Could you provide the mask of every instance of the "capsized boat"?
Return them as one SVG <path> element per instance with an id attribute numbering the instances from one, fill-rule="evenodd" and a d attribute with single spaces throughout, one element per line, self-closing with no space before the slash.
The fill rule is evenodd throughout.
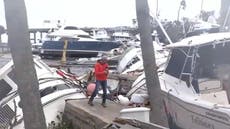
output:
<path id="1" fill-rule="evenodd" d="M 230 106 L 229 102 L 230 98 L 230 59 L 228 55 L 230 55 L 230 33 L 215 33 L 211 34 L 206 34 L 187 38 L 177 43 L 165 46 L 170 50 L 170 55 L 165 72 L 159 72 L 159 79 L 162 92 L 164 95 L 164 103 L 165 111 L 167 115 L 170 128 L 175 129 L 181 128 L 186 129 L 230 129 Z M 130 96 L 141 89 L 143 94 L 143 87 L 145 87 L 145 78 L 143 74 L 134 82 L 133 87 L 128 94 Z"/>
<path id="2" fill-rule="evenodd" d="M 43 108 L 46 120 L 47 125 L 53 122 L 51 121 L 58 122 L 57 116 L 61 114 L 64 110 L 65 100 L 71 98 L 73 99 L 86 98 L 79 88 L 75 87 L 77 85 L 70 85 L 74 83 L 69 83 L 69 79 L 65 80 L 60 76 L 58 75 L 56 70 L 49 67 L 43 62 L 41 61 L 39 57 L 34 57 L 34 64 L 39 82 L 39 89 Z M 0 107 L 1 105 L 0 112 L 0 128 L 3 129 L 13 128 L 14 129 L 23 129 L 24 127 L 22 108 L 20 104 L 20 97 L 18 96 L 16 78 L 14 72 L 14 67 L 13 62 L 11 58 L 5 58 L 1 57 L 0 80 Z"/>
<path id="3" fill-rule="evenodd" d="M 143 62 L 141 48 L 139 47 L 131 47 L 127 49 L 121 56 L 117 67 L 117 71 L 120 73 L 125 74 L 131 73 L 136 71 L 143 72 L 144 67 L 143 66 Z M 168 53 L 167 51 L 162 48 L 164 47 L 160 45 L 156 42 L 153 42 L 154 46 L 155 55 L 156 62 L 158 67 L 160 67 L 165 64 L 165 63 L 167 59 Z"/>

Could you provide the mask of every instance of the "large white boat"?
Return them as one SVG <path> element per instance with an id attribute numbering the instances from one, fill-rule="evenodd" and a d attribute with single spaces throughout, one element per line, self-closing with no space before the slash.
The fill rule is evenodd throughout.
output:
<path id="1" fill-rule="evenodd" d="M 230 129 L 230 107 L 229 103 L 230 97 L 230 60 L 229 56 L 230 54 L 230 33 L 217 33 L 213 34 L 208 34 L 187 38 L 177 43 L 166 46 L 170 51 L 170 55 L 165 72 L 159 72 L 159 79 L 162 92 L 165 96 L 163 102 L 168 119 L 170 128 L 175 129 L 181 128 L 186 129 Z M 142 75 L 134 82 L 133 87 L 128 94 L 130 96 L 139 89 L 143 90 L 145 86 L 145 76 Z"/>
<path id="2" fill-rule="evenodd" d="M 34 64 L 39 82 L 39 89 L 43 108 L 46 120 L 47 125 L 54 121 L 58 121 L 57 117 L 60 113 L 64 111 L 65 101 L 66 99 L 71 98 L 79 99 L 80 98 L 85 98 L 85 96 L 82 92 L 81 94 L 79 89 L 69 83 L 56 73 L 56 69 L 51 69 L 43 62 L 38 57 L 34 57 Z M 14 67 L 13 62 L 10 57 L 8 58 L 1 57 L 0 75 L 0 128 L 3 129 L 13 128 L 14 129 L 23 129 L 24 127 L 22 108 L 20 105 L 20 99 L 17 92 L 17 83 L 14 72 Z"/>

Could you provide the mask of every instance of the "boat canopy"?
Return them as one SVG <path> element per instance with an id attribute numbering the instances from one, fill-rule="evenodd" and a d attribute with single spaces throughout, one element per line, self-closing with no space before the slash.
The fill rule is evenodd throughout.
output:
<path id="1" fill-rule="evenodd" d="M 197 36 L 193 36 L 193 37 L 186 38 L 176 43 L 172 44 L 170 44 L 164 47 L 171 49 L 176 48 L 187 47 L 191 47 L 202 46 L 211 44 L 216 43 L 214 44 L 223 43 L 225 41 L 230 41 L 230 33 L 228 32 L 224 33 L 219 33 L 205 34 Z"/>
<path id="2" fill-rule="evenodd" d="M 215 40 L 211 40 L 211 36 L 208 42 L 196 43 L 195 41 L 193 45 L 192 45 L 172 47 L 173 48 L 171 52 L 171 57 L 168 63 L 168 65 L 165 72 L 170 75 L 182 80 L 186 82 L 188 86 L 191 84 L 196 85 L 192 83 L 196 81 L 193 80 L 198 80 L 202 78 L 209 78 L 221 80 L 225 80 L 226 78 L 230 78 L 230 59 L 228 55 L 230 55 L 230 42 L 229 40 L 223 40 L 222 42 L 221 37 L 218 43 L 216 40 L 216 43 L 212 44 L 210 42 Z M 230 35 L 229 34 L 228 39 L 229 39 Z M 188 46 L 192 46 L 193 47 L 188 47 Z"/>

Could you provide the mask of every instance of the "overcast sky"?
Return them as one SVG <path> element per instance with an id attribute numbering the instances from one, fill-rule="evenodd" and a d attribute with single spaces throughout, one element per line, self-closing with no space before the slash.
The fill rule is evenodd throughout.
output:
<path id="1" fill-rule="evenodd" d="M 132 26 L 132 19 L 136 17 L 135 0 L 25 0 L 27 9 L 28 22 L 30 28 L 35 27 L 41 27 L 44 25 L 43 20 L 49 20 L 54 21 L 59 19 L 66 22 L 68 24 L 75 25 L 81 27 L 87 26 L 92 27 L 97 27 L 120 26 L 125 25 Z M 177 11 L 181 0 L 159 0 L 159 11 L 162 18 L 173 19 L 177 19 Z M 201 8 L 201 0 L 186 0 L 187 7 L 183 15 L 193 17 L 198 14 Z M 220 6 L 220 0 L 204 0 L 203 10 L 214 10 L 218 13 Z M 3 0 L 0 0 L 0 25 L 5 25 L 5 21 Z M 156 0 L 149 0 L 149 5 L 152 13 L 155 13 L 156 7 Z"/>

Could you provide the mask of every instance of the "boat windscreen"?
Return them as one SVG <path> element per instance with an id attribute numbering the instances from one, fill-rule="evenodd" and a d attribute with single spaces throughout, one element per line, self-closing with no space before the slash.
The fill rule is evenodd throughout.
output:
<path id="1" fill-rule="evenodd" d="M 52 87 L 48 87 L 44 89 L 40 90 L 40 97 L 43 97 L 50 94 L 60 90 L 69 89 L 69 87 L 67 85 L 63 84 L 58 84 L 60 85 L 56 85 Z"/>
<path id="2" fill-rule="evenodd" d="M 6 97 L 8 93 L 12 90 L 12 88 L 5 80 L 1 79 L 0 82 L 0 101 L 5 97 Z"/>
<path id="3" fill-rule="evenodd" d="M 225 43 L 223 44 L 210 45 L 206 46 L 200 47 L 198 51 L 199 57 L 196 64 L 196 70 L 197 78 L 214 78 L 222 80 L 227 77 L 230 77 L 230 56 L 229 58 L 230 52 L 230 43 Z"/>
<path id="4" fill-rule="evenodd" d="M 171 58 L 170 59 L 167 67 L 165 72 L 168 74 L 177 78 L 180 78 L 180 76 L 182 80 L 187 81 L 188 81 L 189 76 L 188 75 L 182 76 L 180 75 L 183 73 L 191 73 L 191 68 L 192 58 L 187 58 L 187 55 L 185 54 L 189 54 L 190 55 L 192 51 L 192 49 L 189 50 L 189 48 L 184 48 L 182 49 L 176 49 L 172 50 Z"/>

